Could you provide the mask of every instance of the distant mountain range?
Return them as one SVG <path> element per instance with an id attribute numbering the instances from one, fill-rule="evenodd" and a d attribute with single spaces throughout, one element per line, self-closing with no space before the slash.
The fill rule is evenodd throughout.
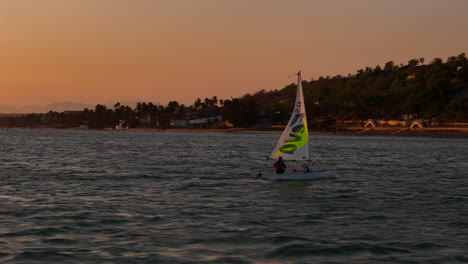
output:
<path id="1" fill-rule="evenodd" d="M 21 107 L 16 107 L 8 105 L 0 105 L 0 113 L 7 114 L 16 114 L 37 113 L 46 113 L 50 111 L 55 111 L 59 112 L 68 111 L 78 111 L 83 110 L 87 108 L 91 110 L 95 108 L 96 105 L 79 103 L 73 102 L 58 102 L 52 103 L 44 106 L 36 105 L 28 105 Z M 134 108 L 139 101 L 121 101 L 120 104 L 123 105 L 127 105 Z M 103 104 L 109 108 L 113 108 L 115 103 L 109 103 Z"/>

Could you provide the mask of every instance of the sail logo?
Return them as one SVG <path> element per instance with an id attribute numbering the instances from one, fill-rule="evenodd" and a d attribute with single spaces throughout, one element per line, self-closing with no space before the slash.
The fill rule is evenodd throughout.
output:
<path id="1" fill-rule="evenodd" d="M 278 155 L 287 153 L 293 155 L 296 150 L 307 144 L 308 140 L 307 134 L 306 123 L 305 118 L 303 124 L 302 122 L 305 114 L 298 113 L 294 116 L 290 131 L 289 139 L 285 141 L 285 144 L 281 146 L 278 150 L 273 156 L 277 156 Z"/>
<path id="2" fill-rule="evenodd" d="M 295 111 L 296 113 L 300 113 L 301 112 L 302 104 L 301 102 L 297 102 L 296 108 Z"/>

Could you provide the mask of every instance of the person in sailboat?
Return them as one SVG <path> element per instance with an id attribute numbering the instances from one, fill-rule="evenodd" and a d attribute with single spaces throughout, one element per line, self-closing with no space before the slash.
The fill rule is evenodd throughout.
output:
<path id="1" fill-rule="evenodd" d="M 282 157 L 280 156 L 276 162 L 274 164 L 275 172 L 281 174 L 285 172 L 286 166 L 284 162 L 283 161 Z"/>
<path id="2" fill-rule="evenodd" d="M 301 164 L 301 166 L 300 171 L 306 173 L 306 172 L 310 172 L 310 170 L 309 166 L 305 163 Z"/>

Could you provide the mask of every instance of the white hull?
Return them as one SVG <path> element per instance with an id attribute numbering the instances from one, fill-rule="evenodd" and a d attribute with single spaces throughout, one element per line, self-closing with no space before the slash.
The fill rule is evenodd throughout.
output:
<path id="1" fill-rule="evenodd" d="M 274 173 L 270 173 L 260 174 L 259 177 L 264 179 L 275 180 L 280 180 L 287 181 L 285 180 L 294 181 L 306 181 L 310 180 L 327 179 L 335 179 L 336 177 L 336 172 L 318 171 L 316 172 L 308 172 L 306 173 L 302 172 L 286 173 L 280 174 Z"/>

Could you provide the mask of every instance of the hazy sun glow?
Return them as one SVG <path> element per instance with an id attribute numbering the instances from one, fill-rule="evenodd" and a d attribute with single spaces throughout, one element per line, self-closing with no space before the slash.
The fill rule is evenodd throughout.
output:
<path id="1" fill-rule="evenodd" d="M 0 2 L 0 105 L 24 106 L 30 104 L 42 105 L 62 101 L 78 102 L 91 104 L 133 100 L 160 102 L 164 104 L 171 100 L 191 105 L 195 99 L 216 96 L 221 99 L 240 96 L 262 90 L 280 89 L 293 81 L 288 75 L 302 69 L 304 79 L 353 73 L 367 66 L 381 65 L 390 60 L 405 64 L 410 59 L 424 57 L 427 63 L 435 57 L 445 58 L 467 51 L 468 37 L 466 33 L 468 1 L 458 0 L 438 1 L 434 0 L 394 1 L 372 0 L 337 0 L 329 1 L 295 0 L 291 1 L 269 0 L 236 1 L 232 0 L 112 0 L 87 0 L 73 1 L 51 0 L 6 0 Z"/>

